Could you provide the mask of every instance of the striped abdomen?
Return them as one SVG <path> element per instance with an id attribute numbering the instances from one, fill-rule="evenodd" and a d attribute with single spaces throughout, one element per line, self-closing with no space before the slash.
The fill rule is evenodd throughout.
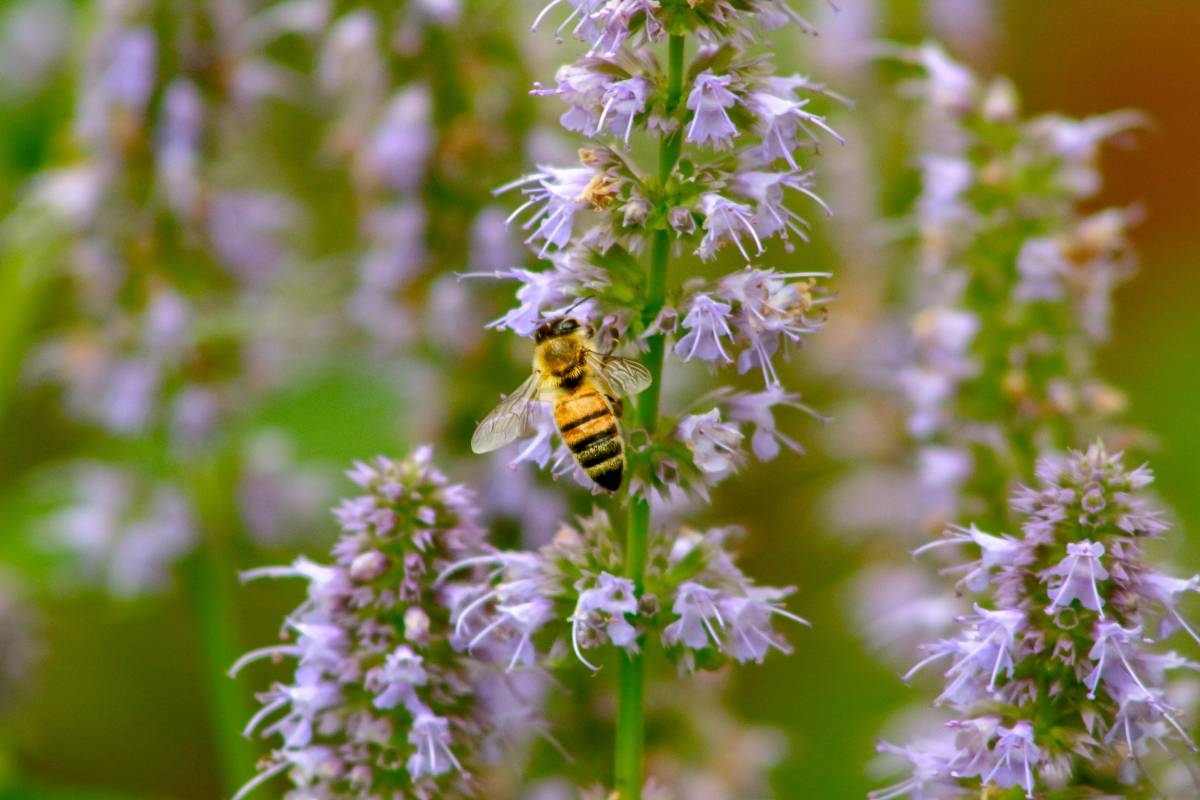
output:
<path id="1" fill-rule="evenodd" d="M 594 387 L 583 385 L 573 392 L 563 395 L 555 402 L 554 413 L 555 421 L 564 441 L 582 468 L 598 485 L 610 491 L 616 491 L 621 485 L 625 461 L 623 442 L 614 413 L 606 400 Z"/>

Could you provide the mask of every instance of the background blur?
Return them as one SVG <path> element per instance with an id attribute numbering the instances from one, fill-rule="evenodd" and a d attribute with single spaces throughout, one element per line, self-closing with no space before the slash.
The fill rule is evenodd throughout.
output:
<path id="1" fill-rule="evenodd" d="M 8 0 L 0 5 L 0 212 L 9 218 L 0 270 L 0 564 L 4 569 L 0 616 L 12 602 L 24 607 L 38 654 L 0 712 L 0 798 L 220 798 L 222 772 L 262 751 L 216 731 L 213 707 L 226 704 L 233 720 L 263 676 L 231 682 L 221 672 L 237 653 L 275 640 L 282 615 L 300 599 L 298 585 L 234 585 L 236 570 L 326 552 L 334 530 L 321 511 L 349 489 L 340 472 L 352 459 L 403 451 L 431 436 L 454 475 L 504 494 L 503 478 L 461 456 L 474 418 L 519 379 L 527 351 L 449 328 L 433 338 L 378 330 L 376 313 L 355 302 L 354 278 L 371 281 L 363 262 L 379 244 L 368 210 L 390 208 L 378 197 L 411 189 L 365 185 L 338 145 L 355 112 L 304 97 L 259 111 L 264 135 L 221 132 L 235 146 L 213 157 L 221 177 L 265 174 L 305 208 L 304 234 L 276 269 L 297 271 L 299 288 L 273 277 L 269 290 L 301 296 L 278 320 L 263 301 L 234 306 L 221 323 L 249 339 L 269 327 L 271 379 L 245 381 L 201 457 L 183 457 L 154 436 L 116 437 L 95 430 L 64 409 L 63 388 L 36 379 L 36 356 L 69 314 L 59 277 L 26 306 L 14 307 L 15 283 L 47 251 L 23 239 L 21 204 L 36 174 L 81 158 L 70 131 L 79 112 L 82 53 L 104 3 Z M 1200 564 L 1194 532 L 1200 524 L 1200 273 L 1192 267 L 1200 257 L 1200 81 L 1196 81 L 1195 31 L 1200 29 L 1200 5 L 1191 0 L 1135 4 L 1113 0 L 984 3 L 967 0 L 896 1 L 839 0 L 844 13 L 874 17 L 874 35 L 911 43 L 937 36 L 953 54 L 985 73 L 1011 76 L 1028 110 L 1082 115 L 1129 107 L 1143 110 L 1154 123 L 1131 147 L 1108 151 L 1101 204 L 1139 204 L 1147 219 L 1133 234 L 1142 258 L 1142 272 L 1118 292 L 1114 342 L 1103 353 L 1103 374 L 1130 394 L 1132 421 L 1152 432 L 1158 487 L 1188 541 L 1175 556 L 1185 571 Z M 862 538 L 843 536 L 819 509 L 838 468 L 823 452 L 856 437 L 853 420 L 836 420 L 824 429 L 797 421 L 793 431 L 811 451 L 722 486 L 710 518 L 746 524 L 745 569 L 764 583 L 798 585 L 791 607 L 816 625 L 792 637 L 798 652 L 734 674 L 734 694 L 743 718 L 784 729 L 789 746 L 774 775 L 778 797 L 855 798 L 878 784 L 867 771 L 876 738 L 912 694 L 860 641 L 848 589 L 872 549 Z M 547 32 L 528 36 L 529 4 L 487 1 L 486 24 L 449 36 L 426 28 L 411 55 L 390 62 L 386 82 L 456 81 L 436 89 L 486 113 L 484 121 L 460 125 L 461 107 L 434 121 L 440 137 L 421 200 L 431 221 L 429 261 L 441 272 L 474 268 L 468 231 L 495 186 L 572 142 L 552 134 L 558 104 L 528 99 L 522 88 L 551 76 L 558 56 Z M 204 506 L 230 453 L 238 453 L 239 490 L 200 513 L 200 527 L 225 532 L 179 560 L 164 586 L 126 598 L 81 581 L 47 542 L 71 505 L 69 483 L 82 463 L 116 462 L 146 479 L 173 479 L 186 468 Z M 886 86 L 868 68 L 842 86 L 834 59 L 797 33 L 798 46 L 778 47 L 780 60 L 856 97 L 878 140 L 862 144 L 878 158 L 910 158 L 888 144 Z M 411 299 L 413 325 L 459 320 L 475 326 L 505 304 L 504 289 L 427 279 Z M 834 245 L 824 238 L 798 256 L 813 269 L 832 263 L 836 280 L 871 278 L 861 264 L 844 271 Z M 284 41 L 272 55 L 298 74 L 332 69 L 298 43 Z M 514 511 L 496 524 L 501 538 L 536 522 Z M 3 639 L 0 660 L 24 658 L 22 642 Z M 881 190 L 885 208 L 903 206 L 903 186 Z M 822 370 L 814 370 L 808 401 L 823 404 Z M 230 287 L 219 280 L 189 288 L 224 298 Z M 357 334 L 335 330 L 346 313 L 365 323 Z M 456 371 L 473 373 L 468 390 L 455 388 Z M 233 369 L 263 369 L 249 357 Z M 828 330 L 845 323 L 835 306 Z M 256 529 L 245 537 L 227 532 L 236 526 Z M 421 306 L 442 310 L 422 319 Z"/>

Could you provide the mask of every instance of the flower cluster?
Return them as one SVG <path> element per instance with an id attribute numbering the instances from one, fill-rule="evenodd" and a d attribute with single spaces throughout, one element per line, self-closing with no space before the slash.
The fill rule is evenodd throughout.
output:
<path id="1" fill-rule="evenodd" d="M 973 613 L 959 617 L 960 633 L 928 646 L 926 656 L 909 675 L 935 664 L 943 665 L 946 684 L 935 704 L 948 706 L 956 713 L 941 739 L 904 748 L 883 746 L 913 762 L 914 776 L 900 784 L 871 794 L 877 800 L 907 796 L 922 798 L 979 796 L 982 787 L 1019 788 L 1025 797 L 1066 787 L 1105 796 L 1140 796 L 1148 787 L 1142 764 L 1152 744 L 1164 748 L 1174 738 L 1195 749 L 1167 692 L 1167 671 L 1200 668 L 1199 664 L 1155 646 L 1182 627 L 1200 644 L 1178 608 L 1185 593 L 1200 590 L 1200 578 L 1180 579 L 1159 572 L 1144 559 L 1145 544 L 1168 529 L 1160 513 L 1148 506 L 1143 490 L 1153 479 L 1147 467 L 1125 468 L 1120 454 L 1110 454 L 1098 443 L 1065 459 L 1043 459 L 1038 466 L 1038 487 L 1019 489 L 1011 505 L 1024 519 L 1019 537 L 995 536 L 974 529 L 952 530 L 945 539 L 926 547 L 979 547 L 980 558 L 963 566 L 963 587 L 977 595 Z"/>
<path id="2" fill-rule="evenodd" d="M 823 306 L 830 300 L 815 283 L 816 278 L 830 277 L 828 273 L 781 273 L 774 270 L 747 267 L 724 277 L 711 286 L 696 287 L 680 304 L 679 326 L 682 330 L 673 350 L 683 362 L 695 359 L 711 364 L 736 364 L 739 374 L 758 367 L 769 387 L 782 386 L 773 359 L 789 344 L 801 344 L 804 336 L 819 330 L 824 321 Z"/>
<path id="3" fill-rule="evenodd" d="M 465 11 L 456 3 L 414 2 L 392 15 L 359 3 L 344 7 L 325 2 L 195 2 L 178 15 L 170 2 L 104 4 L 84 33 L 80 88 L 69 133 L 71 159 L 33 179 L 27 198 L 4 226 L 39 245 L 34 290 L 62 289 L 27 365 L 33 380 L 54 385 L 69 416 L 113 441 L 103 454 L 135 484 L 143 451 L 181 463 L 184 482 L 206 467 L 217 448 L 239 448 L 222 477 L 222 492 L 238 497 L 245 526 L 261 544 L 316 527 L 312 498 L 295 491 L 283 469 L 256 470 L 257 442 L 239 439 L 237 422 L 287 382 L 337 359 L 411 342 L 423 314 L 466 319 L 473 317 L 465 292 L 443 268 L 467 262 L 468 252 L 485 254 L 492 269 L 513 264 L 512 243 L 480 172 L 517 148 L 525 124 L 518 104 L 521 63 L 484 11 Z M 412 74 L 443 46 L 448 27 L 455 26 L 483 52 L 496 53 L 489 82 L 467 81 L 474 55 L 400 87 L 393 76 Z M 306 164 L 327 158 L 320 182 L 297 175 L 271 159 L 247 159 L 247 153 L 293 154 Z M 474 324 L 460 324 L 454 333 L 434 336 L 436 355 L 465 352 L 479 339 Z M 359 265 L 357 286 L 327 266 L 331 239 L 335 258 L 353 258 Z M 349 229 L 318 237 L 307 222 L 350 219 Z M 310 94 L 326 100 L 319 113 L 297 100 Z M 354 321 L 369 329 L 369 343 L 358 337 Z M 274 513 L 302 524 L 288 525 L 266 518 Z M 63 469 L 62 478 L 73 479 L 87 469 Z M 427 175 L 440 189 L 427 193 Z"/>
<path id="4" fill-rule="evenodd" d="M 333 564 L 319 564 L 302 557 L 290 566 L 257 568 L 242 578 L 299 577 L 308 581 L 307 599 L 287 618 L 284 633 L 289 642 L 250 652 L 232 667 L 233 673 L 260 659 L 284 656 L 297 660 L 291 683 L 278 683 L 260 696 L 263 706 L 244 731 L 279 737 L 281 743 L 259 775 L 237 797 L 285 771 L 295 787 L 288 797 L 346 798 L 368 796 L 442 797 L 468 795 L 476 779 L 471 769 L 496 754 L 504 736 L 526 734 L 535 726 L 537 683 L 495 680 L 499 649 L 478 641 L 470 659 L 458 651 L 462 626 L 453 624 L 462 600 L 480 570 L 462 565 L 489 556 L 472 493 L 449 481 L 431 463 L 431 450 L 423 447 L 402 462 L 381 458 L 355 467 L 348 475 L 367 493 L 343 502 L 335 511 L 343 533 L 333 549 Z M 457 563 L 454 580 L 438 579 L 438 574 Z"/>
<path id="5" fill-rule="evenodd" d="M 687 486 L 702 499 L 707 499 L 708 489 L 736 472 L 747 460 L 746 445 L 759 462 L 768 462 L 777 457 L 784 447 L 799 455 L 804 453 L 802 445 L 780 430 L 775 415 L 781 409 L 795 409 L 823 421 L 823 416 L 800 400 L 800 395 L 773 384 L 758 392 L 736 392 L 721 388 L 704 399 L 715 404 L 707 412 L 682 416 L 674 429 L 672 439 L 658 442 L 646 453 L 654 467 L 645 485 L 654 507 L 673 507 L 681 498 L 676 484 Z"/>
<path id="6" fill-rule="evenodd" d="M 631 498 L 623 548 L 615 546 L 613 526 L 603 513 L 562 528 L 550 543 L 536 551 L 494 553 L 462 564 L 492 568 L 455 614 L 456 634 L 468 650 L 490 642 L 503 648 L 511 666 L 576 661 L 594 670 L 603 664 L 598 648 L 614 651 L 622 689 L 618 708 L 616 790 L 632 800 L 657 794 L 638 759 L 644 736 L 641 708 L 646 642 L 655 639 L 686 670 L 762 661 L 770 650 L 791 650 L 772 624 L 778 615 L 799 620 L 782 606 L 789 591 L 757 585 L 733 565 L 724 528 L 698 533 L 679 524 L 680 512 L 744 465 L 750 449 L 763 462 L 800 447 L 776 422 L 783 407 L 814 413 L 784 386 L 780 361 L 822 325 L 827 296 L 816 280 L 829 274 L 760 265 L 775 238 L 790 255 L 795 240 L 808 241 L 809 224 L 797 207 L 825 208 L 807 163 L 826 139 L 840 140 L 821 115 L 824 104 L 841 99 L 805 77 L 776 75 L 768 57 L 755 51 L 759 31 L 801 21 L 782 2 L 750 0 L 680 3 L 633 0 L 554 0 L 537 16 L 535 29 L 565 5 L 561 26 L 585 43 L 585 54 L 559 69 L 552 84 L 535 84 L 533 94 L 563 102 L 562 127 L 588 138 L 573 164 L 549 164 L 496 190 L 501 195 L 519 191 L 523 200 L 509 217 L 544 268 L 476 269 L 466 275 L 517 281 L 516 305 L 490 324 L 529 337 L 549 318 L 575 317 L 601 354 L 637 347 L 650 385 L 640 396 L 614 398 L 613 411 L 636 405 L 636 415 L 624 415 L 622 473 Z M 761 391 L 693 386 L 696 405 L 663 415 L 658 408 L 666 353 L 675 367 L 691 361 L 763 375 Z M 513 464 L 528 461 L 599 491 L 558 436 L 554 414 L 541 402 L 526 419 L 528 436 L 518 443 Z M 669 263 L 682 255 L 706 261 L 740 256 L 739 269 L 716 280 L 670 281 Z M 640 137 L 658 139 L 658 163 L 654 169 L 637 163 Z"/>
<path id="7" fill-rule="evenodd" d="M 1055 115 L 1021 118 L 1014 89 L 1001 78 L 986 84 L 932 44 L 900 55 L 921 68 L 922 78 L 914 84 L 923 100 L 924 155 L 921 160 L 922 189 L 914 207 L 921 257 L 907 357 L 896 378 L 908 404 L 908 430 L 919 444 L 919 482 L 926 500 L 925 519 L 936 526 L 967 512 L 990 524 L 1001 524 L 1005 511 L 996 499 L 1004 496 L 1010 477 L 1031 478 L 1036 453 L 1080 444 L 1109 429 L 1107 419 L 1123 405 L 1120 394 L 1099 380 L 1093 365 L 1094 348 L 1107 337 L 1112 293 L 1135 267 L 1125 233 L 1137 217 L 1131 210 L 1114 208 L 1086 214 L 1080 206 L 1099 189 L 1098 154 L 1104 141 L 1139 123 L 1136 114 L 1121 112 L 1076 121 Z"/>
<path id="8" fill-rule="evenodd" d="M 686 282 L 675 300 L 646 317 L 645 278 L 635 256 L 646 251 L 646 239 L 658 231 L 680 241 L 693 241 L 700 257 L 709 257 L 729 242 L 749 260 L 763 253 L 763 241 L 774 235 L 803 234 L 802 221 L 784 203 L 784 189 L 791 188 L 817 202 L 810 173 L 800 171 L 795 160 L 828 126 L 796 92 L 825 93 L 823 87 L 804 79 L 773 77 L 764 62 L 741 54 L 739 49 L 703 47 L 689 71 L 697 75 L 690 95 L 673 100 L 662 66 L 639 50 L 622 50 L 619 57 L 593 54 L 560 69 L 554 88 L 539 86 L 534 93 L 558 96 L 571 106 L 561 119 L 566 128 L 602 140 L 610 128 L 626 141 L 637 126 L 700 147 L 744 135 L 747 146 L 737 153 L 719 153 L 701 170 L 683 149 L 680 164 L 663 185 L 643 174 L 623 153 L 601 143 L 580 150 L 580 167 L 546 167 L 497 191 L 523 188 L 528 199 L 509 219 L 530 211 L 523 224 L 529 245 L 551 265 L 542 271 L 520 268 L 471 273 L 467 276 L 517 280 L 517 305 L 491 324 L 528 337 L 543 319 L 567 313 L 594 326 L 601 347 L 609 351 L 628 338 L 642 345 L 652 336 L 674 336 L 673 354 L 681 360 L 762 371 L 766 391 L 729 398 L 728 406 L 681 418 L 676 428 L 666 428 L 643 452 L 650 467 L 631 484 L 659 502 L 699 494 L 739 463 L 741 434 L 730 429 L 729 421 L 754 423 L 753 451 L 764 460 L 774 457 L 781 443 L 798 450 L 797 443 L 777 432 L 771 407 L 797 404 L 798 396 L 783 389 L 777 359 L 822 325 L 827 297 L 816 281 L 829 273 L 788 272 L 748 266 L 711 283 Z M 514 462 L 531 461 L 559 476 L 573 475 L 583 487 L 591 485 L 564 446 L 554 447 L 553 419 L 547 414 L 536 416 L 533 434 L 520 448 Z M 600 9 L 577 8 L 582 20 L 607 18 Z M 577 219 L 591 215 L 593 226 L 577 234 Z M 601 34 L 586 24 L 575 32 L 586 38 Z M 791 171 L 771 172 L 769 166 L 783 160 Z M 717 77 L 705 66 L 727 70 L 732 76 Z M 653 20 L 658 9 L 655 5 L 639 19 Z M 725 188 L 741 200 L 729 201 L 718 190 Z"/>
<path id="9" fill-rule="evenodd" d="M 179 486 L 171 482 L 146 480 L 131 472 L 98 462 L 75 464 L 70 483 L 74 495 L 68 504 L 46 522 L 48 540 L 72 553 L 82 576 L 118 597 L 129 597 L 160 590 L 169 583 L 172 567 L 179 558 L 192 550 L 197 539 L 196 522 L 189 500 Z"/>
<path id="10" fill-rule="evenodd" d="M 790 652 L 789 644 L 770 624 L 776 615 L 804 623 L 781 605 L 790 590 L 758 586 L 735 566 L 728 547 L 736 531 L 724 527 L 702 532 L 683 529 L 662 534 L 651 545 L 644 592 L 638 598 L 631 579 L 621 576 L 622 553 L 613 543 L 613 527 L 606 513 L 597 510 L 574 526 L 563 525 L 550 543 L 536 551 L 496 552 L 467 558 L 449 566 L 438 580 L 458 577 L 460 588 L 453 599 L 454 638 L 459 648 L 471 653 L 489 646 L 511 670 L 521 666 L 556 665 L 567 644 L 577 660 L 590 669 L 599 669 L 587 652 L 605 645 L 636 652 L 645 633 L 657 630 L 665 648 L 689 667 L 713 668 L 727 659 L 761 662 L 771 649 Z M 459 576 L 461 570 L 489 567 L 484 579 L 471 586 Z"/>
<path id="11" fill-rule="evenodd" d="M 140 450 L 181 463 L 185 479 L 212 450 L 224 422 L 244 408 L 247 400 L 279 383 L 285 341 L 281 266 L 292 252 L 284 237 L 299 219 L 298 203 L 249 173 L 235 185 L 220 165 L 255 128 L 221 124 L 230 113 L 253 115 L 285 94 L 265 51 L 280 38 L 310 30 L 314 20 L 301 14 L 253 14 L 240 4 L 192 3 L 172 26 L 159 24 L 178 12 L 168 3 L 103 4 L 88 27 L 70 136 L 72 159 L 38 175 L 8 221 L 41 254 L 26 303 L 37 304 L 52 284 L 58 291 L 41 341 L 35 342 L 27 365 L 31 378 L 58 386 L 67 415 L 111 440 L 103 450 L 104 467 L 85 461 L 60 468 L 58 478 L 77 483 L 78 507 L 57 517 L 55 539 L 73 549 L 86 568 L 117 594 L 128 595 L 159 587 L 172 563 L 195 546 L 193 498 L 184 486 L 147 487 L 127 441 L 148 445 Z M 78 510 L 89 507 L 97 514 L 90 519 Z M 259 325 L 244 324 L 251 312 Z"/>
<path id="12" fill-rule="evenodd" d="M 232 106 L 246 111 L 279 96 L 279 86 L 258 79 L 271 68 L 261 51 L 277 38 L 305 29 L 305 21 L 295 15 L 267 16 L 252 26 L 237 14 L 202 3 L 187 11 L 188 22 L 166 33 L 154 27 L 154 7 L 106 5 L 90 37 L 73 131 L 81 159 L 41 176 L 34 184 L 26 213 L 42 213 L 54 221 L 42 225 L 46 236 L 69 246 L 60 248 L 68 292 L 62 309 L 75 315 L 59 322 L 33 362 L 36 372 L 64 385 L 68 410 L 118 436 L 136 436 L 156 427 L 187 446 L 210 436 L 219 416 L 237 400 L 235 375 L 245 363 L 262 379 L 271 373 L 259 343 L 242 341 L 225 319 L 244 302 L 262 310 L 263 294 L 285 257 L 284 236 L 298 219 L 295 204 L 273 189 L 226 185 L 211 178 L 202 157 L 223 152 L 226 141 L 219 119 Z M 254 29 L 255 36 L 234 36 L 231 31 L 201 41 L 195 31 L 245 25 Z M 152 190 L 140 190 L 127 176 L 145 173 Z M 176 64 L 171 53 L 192 51 L 196 56 Z M 188 279 L 171 268 L 175 263 L 188 265 Z"/>
<path id="13" fill-rule="evenodd" d="M 469 261 L 486 269 L 506 269 L 518 259 L 500 210 L 488 205 L 488 173 L 520 146 L 523 129 L 519 106 L 512 103 L 525 79 L 519 59 L 502 32 L 492 25 L 488 7 L 466 8 L 458 2 L 414 2 L 393 13 L 354 3 L 332 19 L 316 44 L 319 69 L 316 88 L 332 105 L 324 147 L 346 168 L 360 234 L 354 241 L 357 279 L 348 302 L 349 313 L 380 351 L 391 354 L 410 348 L 423 332 L 422 306 L 431 306 L 429 314 L 458 310 L 467 301 L 461 288 L 445 273 Z M 477 339 L 477 333 L 462 343 L 449 336 L 435 339 L 436 344 L 461 352 Z M 487 70 L 488 81 L 472 81 L 472 72 Z M 450 32 L 456 45 L 447 47 Z"/>
<path id="14" fill-rule="evenodd" d="M 753 451 L 763 460 L 773 457 L 781 444 L 800 449 L 774 427 L 772 406 L 797 404 L 797 396 L 783 389 L 778 360 L 822 325 L 828 297 L 816 281 L 829 273 L 784 271 L 755 265 L 771 237 L 806 239 L 807 222 L 792 208 L 791 194 L 829 211 L 814 191 L 814 176 L 799 162 L 818 149 L 822 137 L 838 138 L 816 109 L 822 99 L 840 99 L 804 76 L 775 76 L 767 59 L 749 52 L 749 24 L 770 28 L 792 19 L 781 4 L 721 3 L 718 9 L 615 3 L 573 4 L 572 32 L 591 45 L 588 54 L 560 68 L 553 86 L 536 85 L 534 94 L 557 97 L 570 106 L 560 119 L 565 128 L 592 138 L 573 167 L 547 166 L 497 191 L 521 190 L 527 199 L 509 218 L 520 221 L 528 244 L 550 267 L 479 271 L 469 275 L 518 281 L 517 305 L 491 324 L 528 337 L 542 320 L 567 313 L 593 326 L 599 346 L 608 351 L 630 341 L 645 349 L 656 336 L 673 339 L 670 351 L 680 360 L 761 371 L 767 389 L 758 395 L 727 396 L 728 404 L 660 427 L 632 464 L 634 490 L 660 505 L 699 495 L 740 463 L 742 434 L 729 423 L 753 423 Z M 728 246 L 744 258 L 747 266 L 713 282 L 691 281 L 654 302 L 639 258 L 654 249 L 686 250 L 708 260 Z M 590 484 L 564 447 L 553 447 L 553 421 L 547 413 L 515 459 L 550 467 L 556 476 L 573 474 L 584 487 Z M 656 177 L 639 167 L 627 153 L 631 137 L 640 130 L 662 138 L 664 161 Z M 669 63 L 660 63 L 642 45 L 670 39 Z M 694 34 L 700 45 L 689 65 L 682 62 L 687 35 Z"/>

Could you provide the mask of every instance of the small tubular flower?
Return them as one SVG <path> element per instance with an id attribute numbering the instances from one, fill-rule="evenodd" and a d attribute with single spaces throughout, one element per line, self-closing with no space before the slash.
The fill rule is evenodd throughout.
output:
<path id="1" fill-rule="evenodd" d="M 739 134 L 727 111 L 738 102 L 738 98 L 728 88 L 732 82 L 730 76 L 716 75 L 707 71 L 697 76 L 686 102 L 687 108 L 693 110 L 693 116 L 687 130 L 687 141 L 722 148 L 731 146 L 733 138 Z"/>

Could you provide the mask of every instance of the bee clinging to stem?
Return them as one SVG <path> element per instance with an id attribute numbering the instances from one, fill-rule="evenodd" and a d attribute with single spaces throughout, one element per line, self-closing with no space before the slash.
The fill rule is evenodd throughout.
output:
<path id="1" fill-rule="evenodd" d="M 472 450 L 477 453 L 490 452 L 532 431 L 531 416 L 537 402 L 552 403 L 554 421 L 565 443 L 578 463 L 595 483 L 609 491 L 616 491 L 621 485 L 626 463 L 624 443 L 618 422 L 622 407 L 620 395 L 634 396 L 651 385 L 651 375 L 643 365 L 634 360 L 597 352 L 592 341 L 592 329 L 569 316 L 550 319 L 536 329 L 531 376 L 497 406 L 478 426 L 472 438 Z"/>

